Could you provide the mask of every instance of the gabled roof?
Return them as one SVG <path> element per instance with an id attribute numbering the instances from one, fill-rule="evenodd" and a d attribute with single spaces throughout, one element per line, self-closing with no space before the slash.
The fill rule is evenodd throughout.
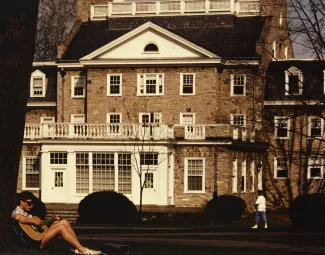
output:
<path id="1" fill-rule="evenodd" d="M 270 63 L 267 74 L 267 78 L 265 90 L 265 101 L 284 100 L 324 100 L 325 98 L 324 90 L 325 82 L 324 84 L 325 66 L 325 60 L 300 60 L 290 59 L 292 60 L 275 61 Z M 299 70 L 303 77 L 303 84 L 302 95 L 285 95 L 285 73 L 291 73 L 287 70 L 293 71 L 292 74 L 295 74 L 295 70 Z"/>
<path id="2" fill-rule="evenodd" d="M 237 57 L 247 58 L 256 57 L 256 42 L 259 38 L 264 20 L 260 17 L 237 17 L 233 15 L 224 15 L 214 16 L 205 15 L 201 16 L 171 16 L 149 17 L 115 18 L 110 18 L 105 21 L 89 21 L 82 24 L 78 32 L 71 42 L 62 58 L 63 61 L 76 61 L 107 45 L 146 23 L 150 22 L 175 35 L 178 36 L 195 45 L 218 56 L 228 58 Z"/>
<path id="3" fill-rule="evenodd" d="M 146 31 L 152 31 L 158 33 L 172 41 L 176 41 L 184 47 L 188 48 L 193 51 L 197 52 L 197 53 L 206 57 L 214 58 L 218 57 L 213 53 L 197 45 L 196 45 L 189 41 L 173 33 L 168 30 L 161 27 L 149 21 L 133 30 L 114 40 L 98 49 L 84 57 L 80 60 L 89 60 L 98 57 L 113 48 L 118 46 L 123 43 L 133 38 L 138 36 Z M 165 39 L 159 36 L 159 40 L 163 40 Z M 132 50 L 134 49 L 129 49 Z"/>

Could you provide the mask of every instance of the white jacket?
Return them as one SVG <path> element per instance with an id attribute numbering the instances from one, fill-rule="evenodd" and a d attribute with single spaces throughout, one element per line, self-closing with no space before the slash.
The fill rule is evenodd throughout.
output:
<path id="1" fill-rule="evenodd" d="M 262 195 L 260 196 L 258 196 L 258 197 L 255 204 L 257 205 L 257 211 L 266 212 L 266 201 L 264 196 Z"/>

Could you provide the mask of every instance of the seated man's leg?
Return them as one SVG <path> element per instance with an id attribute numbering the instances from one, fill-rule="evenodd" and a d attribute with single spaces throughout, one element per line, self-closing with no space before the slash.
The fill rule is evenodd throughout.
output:
<path id="1" fill-rule="evenodd" d="M 57 226 L 63 224 L 72 235 L 77 238 L 75 233 L 72 228 L 70 224 L 67 220 L 61 220 L 57 222 L 54 222 L 52 226 Z"/>
<path id="2" fill-rule="evenodd" d="M 52 225 L 44 234 L 40 247 L 41 249 L 46 247 L 49 243 L 52 240 L 59 235 L 66 241 L 81 252 L 85 250 L 85 247 L 81 245 L 79 241 L 74 234 L 71 233 L 66 225 L 66 223 L 62 223 L 58 222 L 58 223 Z"/>

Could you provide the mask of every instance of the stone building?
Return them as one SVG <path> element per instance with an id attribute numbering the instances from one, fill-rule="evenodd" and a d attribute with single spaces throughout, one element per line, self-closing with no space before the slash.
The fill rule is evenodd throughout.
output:
<path id="1" fill-rule="evenodd" d="M 265 189 L 270 201 L 274 200 L 281 205 L 288 206 L 296 196 L 300 194 L 321 193 L 325 191 L 324 180 L 325 136 L 325 61 L 309 60 L 300 60 L 292 59 L 272 62 L 269 67 L 265 92 L 263 127 L 262 132 L 265 138 L 270 144 L 264 170 Z"/>
<path id="2" fill-rule="evenodd" d="M 150 205 L 180 207 L 200 207 L 215 194 L 233 194 L 243 198 L 250 209 L 255 199 L 257 189 L 262 189 L 268 144 L 258 134 L 261 129 L 265 76 L 265 70 L 272 57 L 291 58 L 292 50 L 283 22 L 282 9 L 278 8 L 280 15 L 272 15 L 267 1 L 227 0 L 134 2 L 111 2 L 96 0 L 78 0 L 77 5 L 77 20 L 64 44 L 58 47 L 58 60 L 52 63 L 35 63 L 32 76 L 18 186 L 17 190 L 33 190 L 45 203 L 77 203 L 89 193 L 101 190 L 113 190 L 123 193 L 136 204 L 140 203 L 140 177 L 144 186 L 143 205 Z M 269 24 L 279 23 L 279 31 Z"/>

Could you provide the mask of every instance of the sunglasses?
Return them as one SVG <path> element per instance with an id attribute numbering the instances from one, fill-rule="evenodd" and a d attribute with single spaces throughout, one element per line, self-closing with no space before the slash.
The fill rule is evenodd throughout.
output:
<path id="1" fill-rule="evenodd" d="M 29 206 L 33 206 L 33 201 L 25 201 L 28 205 Z"/>

